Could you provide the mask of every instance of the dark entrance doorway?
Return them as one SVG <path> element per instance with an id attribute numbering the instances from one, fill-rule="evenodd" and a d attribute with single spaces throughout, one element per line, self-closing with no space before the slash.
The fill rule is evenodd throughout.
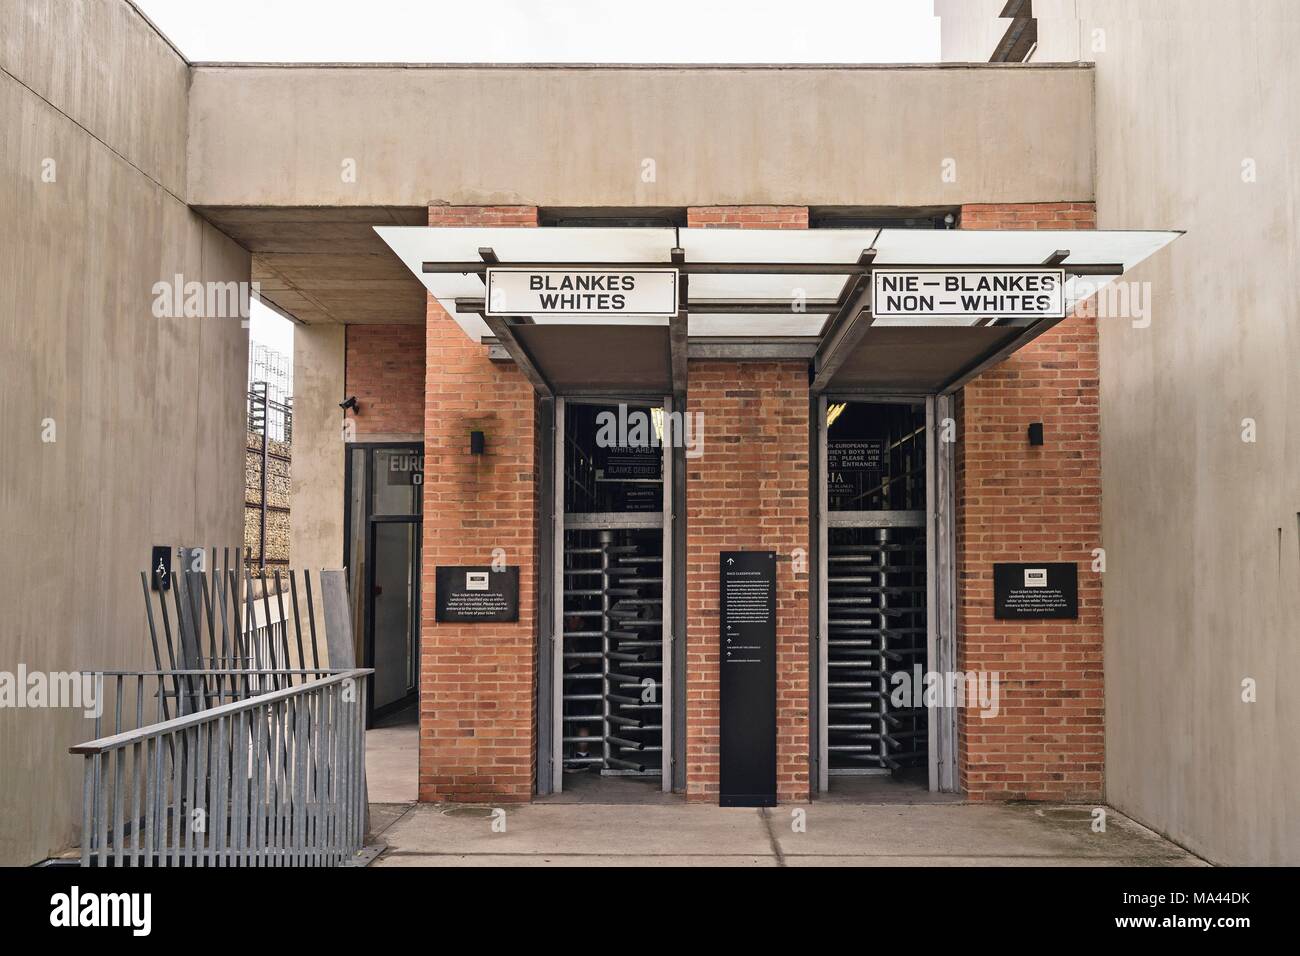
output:
<path id="1" fill-rule="evenodd" d="M 356 636 L 358 664 L 375 670 L 370 686 L 368 724 L 396 713 L 412 710 L 418 696 L 423 445 L 406 443 L 359 443 L 349 446 L 345 493 L 345 558 L 353 604 L 353 632 Z"/>

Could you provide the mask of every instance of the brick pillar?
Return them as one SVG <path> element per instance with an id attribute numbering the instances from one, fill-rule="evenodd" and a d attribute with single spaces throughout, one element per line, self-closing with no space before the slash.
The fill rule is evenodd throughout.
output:
<path id="1" fill-rule="evenodd" d="M 959 397 L 957 467 L 958 667 L 964 671 L 997 671 L 1000 675 L 1000 713 L 990 720 L 968 710 L 959 711 L 959 769 L 961 784 L 971 799 L 1098 800 L 1103 794 L 1104 737 L 1101 580 L 1091 569 L 1094 548 L 1100 547 L 1101 512 L 1098 338 L 1090 304 L 966 386 Z M 992 566 L 995 561 L 1074 560 L 1079 563 L 1079 620 L 1015 622 L 994 620 L 992 605 Z M 963 206 L 961 226 L 976 229 L 1092 229 L 1096 222 L 1091 202 Z M 1045 422 L 1045 445 L 1030 447 L 1025 432 L 1031 421 Z"/>
<path id="2" fill-rule="evenodd" d="M 493 365 L 482 345 L 472 342 L 431 296 L 427 307 L 424 427 L 425 453 L 421 627 L 419 798 L 423 801 L 528 801 L 535 777 L 535 658 L 536 636 L 534 392 L 514 365 Z M 503 548 L 509 564 L 520 567 L 521 607 L 517 624 L 440 625 L 434 621 L 435 568 L 439 565 L 490 564 L 494 548 Z M 536 226 L 535 207 L 429 207 L 429 223 L 434 226 Z M 469 452 L 470 431 L 486 432 L 486 454 L 474 457 Z"/>
<path id="3" fill-rule="evenodd" d="M 809 546 L 808 378 L 806 362 L 737 362 L 709 360 L 689 363 L 687 411 L 703 415 L 703 456 L 687 460 L 687 799 L 716 801 L 719 788 L 719 634 L 718 553 L 724 550 L 774 550 L 779 554 L 777 581 L 777 753 L 778 797 L 785 802 L 807 801 L 809 794 L 809 578 L 806 564 Z M 688 210 L 688 225 L 739 228 L 807 228 L 806 207 L 701 207 Z M 800 548 L 805 562 L 797 573 L 791 556 Z"/>

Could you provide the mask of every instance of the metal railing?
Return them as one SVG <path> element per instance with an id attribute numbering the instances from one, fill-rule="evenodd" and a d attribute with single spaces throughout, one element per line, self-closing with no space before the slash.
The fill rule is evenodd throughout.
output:
<path id="1" fill-rule="evenodd" d="M 69 748 L 84 764 L 81 864 L 85 866 L 335 866 L 348 864 L 362 848 L 366 831 L 365 730 L 367 668 L 334 671 L 217 669 L 138 672 L 95 672 L 103 705 L 112 707 L 113 734 L 103 737 L 104 714 L 94 717 L 97 738 Z M 257 690 L 282 683 L 286 686 L 263 692 Z"/>

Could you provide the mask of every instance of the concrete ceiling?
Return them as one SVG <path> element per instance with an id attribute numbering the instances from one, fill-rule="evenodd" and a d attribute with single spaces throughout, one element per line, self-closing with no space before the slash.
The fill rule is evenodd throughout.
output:
<path id="1" fill-rule="evenodd" d="M 425 322 L 426 294 L 421 284 L 373 231 L 375 225 L 427 225 L 427 207 L 250 207 L 200 206 L 195 211 L 252 253 L 252 280 L 260 284 L 260 297 L 304 323 L 418 324 Z"/>

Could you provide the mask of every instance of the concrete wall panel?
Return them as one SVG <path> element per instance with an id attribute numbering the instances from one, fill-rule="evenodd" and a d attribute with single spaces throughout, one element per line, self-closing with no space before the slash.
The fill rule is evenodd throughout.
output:
<path id="1" fill-rule="evenodd" d="M 1288 0 L 1225 4 L 1209 0 L 1034 0 L 1040 43 L 1036 57 L 1096 59 L 1098 228 L 1184 228 L 1188 234 L 1128 276 L 1149 301 L 1149 328 L 1123 314 L 1100 318 L 1105 641 L 1107 799 L 1119 809 L 1217 863 L 1300 864 L 1300 700 L 1291 690 L 1300 679 L 1300 400 L 1294 377 L 1300 364 L 1300 296 L 1295 279 L 1300 259 L 1300 67 L 1293 53 L 1300 41 L 1300 14 Z M 970 57 L 970 41 L 944 24 L 944 56 Z M 1257 702 L 1242 701 L 1245 679 L 1257 681 Z M 1256 441 L 1243 441 L 1244 419 L 1256 421 Z"/>
<path id="2" fill-rule="evenodd" d="M 0 404 L 0 524 L 7 538 L 0 552 L 0 671 L 152 667 L 138 579 L 154 545 L 240 545 L 247 330 L 234 318 L 156 318 L 153 285 L 180 272 L 186 281 L 248 280 L 249 255 L 190 211 L 173 193 L 183 177 L 183 109 L 160 108 L 160 90 L 184 103 L 184 72 L 173 52 L 124 3 L 4 4 L 0 9 L 0 109 L 7 131 L 0 144 Z M 94 736 L 92 723 L 73 710 L 0 710 L 0 864 L 32 863 L 75 843 L 80 820 L 81 767 L 66 747 Z M 52 420 L 54 441 L 46 441 L 45 419 Z M 54 181 L 41 177 L 52 158 Z"/>
<path id="3" fill-rule="evenodd" d="M 166 41 L 125 0 L 0 0 L 0 68 L 119 153 L 121 157 L 177 196 L 184 194 L 188 66 Z"/>
<path id="4" fill-rule="evenodd" d="M 344 546 L 343 506 L 344 500 L 344 419 L 338 403 L 344 400 L 345 326 L 325 324 L 296 326 L 294 337 L 294 437 L 291 476 L 292 516 L 289 547 L 294 566 L 312 570 L 342 567 Z"/>
<path id="5" fill-rule="evenodd" d="M 272 67 L 198 66 L 192 78 L 189 197 L 193 203 L 217 205 L 319 205 L 528 204 L 553 206 L 763 204 L 917 205 L 974 202 L 1092 200 L 1092 71 L 1081 67 L 861 68 L 628 68 Z M 956 161 L 956 181 L 942 178 L 944 159 Z M 344 177 L 347 160 L 355 161 L 355 182 Z M 647 159 L 654 162 L 654 180 L 643 177 Z"/>
<path id="6" fill-rule="evenodd" d="M 1300 252 L 1300 110 L 1293 92 L 1300 84 L 1294 49 L 1300 38 L 1300 18 L 1290 3 L 1264 2 L 1228 9 L 1208 2 L 1180 5 L 1177 17 L 1115 4 L 1079 4 L 1082 21 L 1067 34 L 1088 37 L 1096 25 L 1106 29 L 1107 53 L 1098 55 L 1099 114 L 1117 118 L 1099 128 L 1100 228 L 1172 226 L 1189 230 L 1169 251 L 1133 274 L 1154 293 L 1150 329 L 1119 318 L 1101 325 L 1104 539 L 1110 560 L 1106 575 L 1109 796 L 1119 808 L 1219 863 L 1299 864 L 1300 702 L 1291 689 L 1300 678 L 1300 430 L 1300 392 L 1293 385 L 1300 358 L 1300 297 L 1295 282 Z M 1241 681 L 1258 681 L 1258 703 L 1243 703 Z M 1258 441 L 1241 440 L 1245 418 L 1258 422 Z M 1243 181 L 1243 161 L 1251 158 L 1259 171 L 1254 182 Z"/>

